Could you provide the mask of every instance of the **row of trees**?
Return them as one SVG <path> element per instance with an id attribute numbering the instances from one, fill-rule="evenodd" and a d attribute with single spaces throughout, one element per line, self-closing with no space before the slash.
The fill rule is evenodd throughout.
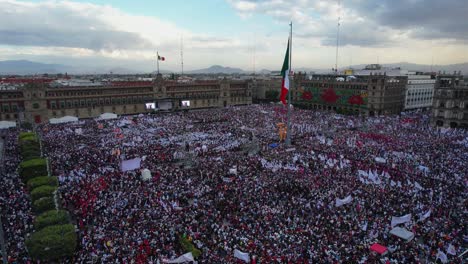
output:
<path id="1" fill-rule="evenodd" d="M 37 216 L 34 221 L 34 232 L 26 242 L 27 249 L 31 257 L 36 260 L 47 261 L 51 261 L 73 256 L 77 242 L 76 232 L 74 227 L 70 222 L 70 214 L 66 211 L 57 209 L 55 196 L 58 186 L 58 182 L 57 177 L 48 176 L 47 163 L 46 159 L 41 158 L 41 152 L 39 139 L 35 133 L 31 132 L 20 133 L 19 140 L 19 144 L 22 161 L 19 166 L 19 175 L 26 184 L 31 196 L 33 213 Z"/>

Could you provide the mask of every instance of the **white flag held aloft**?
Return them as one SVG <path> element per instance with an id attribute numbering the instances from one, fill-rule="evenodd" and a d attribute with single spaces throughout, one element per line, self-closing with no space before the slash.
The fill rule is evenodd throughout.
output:
<path id="1" fill-rule="evenodd" d="M 424 188 L 417 182 L 415 182 L 415 188 L 418 190 L 423 190 Z"/>
<path id="2" fill-rule="evenodd" d="M 448 254 L 455 255 L 457 254 L 456 251 L 455 247 L 451 244 L 449 244 L 447 251 Z"/>
<path id="3" fill-rule="evenodd" d="M 194 262 L 194 258 L 191 252 L 184 254 L 177 258 L 171 260 L 163 259 L 162 262 L 165 263 L 179 263 Z"/>
<path id="4" fill-rule="evenodd" d="M 362 231 L 367 231 L 368 224 L 367 220 L 362 226 L 362 228 L 361 226 Z"/>
<path id="5" fill-rule="evenodd" d="M 412 214 L 408 214 L 400 217 L 397 217 L 393 216 L 391 222 L 391 226 L 392 228 L 397 225 L 400 224 L 408 222 L 412 221 L 411 220 Z"/>
<path id="6" fill-rule="evenodd" d="M 248 253 L 245 253 L 239 250 L 235 249 L 234 252 L 234 257 L 235 257 L 246 262 L 247 263 L 251 262 L 250 261 L 250 257 Z"/>
<path id="7" fill-rule="evenodd" d="M 428 210 L 425 214 L 421 215 L 419 221 L 423 221 L 429 217 L 430 217 L 431 213 L 431 210 Z"/>
<path id="8" fill-rule="evenodd" d="M 439 259 L 440 259 L 442 263 L 446 263 L 448 262 L 448 258 L 446 254 L 443 252 L 439 250 L 437 254 L 437 256 L 436 260 Z"/>
<path id="9" fill-rule="evenodd" d="M 348 196 L 343 199 L 336 198 L 335 205 L 336 207 L 340 207 L 341 206 L 352 202 L 353 199 L 350 194 L 349 196 Z"/>

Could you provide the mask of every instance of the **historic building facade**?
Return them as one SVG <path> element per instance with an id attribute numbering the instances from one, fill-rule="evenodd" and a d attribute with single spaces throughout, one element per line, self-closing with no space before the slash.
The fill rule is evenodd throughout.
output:
<path id="1" fill-rule="evenodd" d="M 341 113 L 349 114 L 370 115 L 398 114 L 404 109 L 405 87 L 407 80 L 407 76 L 388 76 L 385 74 L 372 74 L 367 76 L 325 75 L 314 75 L 309 78 L 300 73 L 296 73 L 295 76 L 292 89 L 292 100 L 294 105 L 301 107 L 310 109 L 331 110 Z"/>
<path id="2" fill-rule="evenodd" d="M 449 75 L 443 74 L 438 76 L 435 88 L 435 92 L 433 101 L 432 120 L 431 120 L 434 125 L 442 127 L 463 128 L 468 128 L 468 84 L 464 83 L 463 75 L 457 74 Z"/>
<path id="3" fill-rule="evenodd" d="M 51 118 L 57 118 L 65 116 L 74 116 L 80 118 L 94 118 L 104 113 L 113 113 L 121 115 L 154 112 L 152 108 L 147 105 L 154 103 L 156 108 L 169 111 L 231 106 L 236 105 L 246 105 L 252 103 L 252 84 L 248 81 L 234 81 L 230 80 L 210 81 L 197 81 L 189 83 L 180 83 L 163 80 L 159 75 L 155 82 L 141 81 L 113 82 L 90 86 L 59 86 L 55 87 L 49 82 L 33 82 L 14 89 L 5 85 L 0 88 L 0 120 L 15 120 L 19 119 L 36 123 L 46 122 Z"/>

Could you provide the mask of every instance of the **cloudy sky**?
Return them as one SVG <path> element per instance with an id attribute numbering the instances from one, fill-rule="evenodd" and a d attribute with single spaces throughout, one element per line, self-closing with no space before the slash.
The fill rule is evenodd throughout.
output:
<path id="1" fill-rule="evenodd" d="M 180 49 L 183 41 L 184 68 L 188 70 L 202 68 L 217 64 L 250 70 L 277 69 L 281 67 L 289 32 L 289 21 L 293 21 L 293 67 L 332 68 L 335 63 L 335 49 L 338 17 L 341 17 L 339 60 L 339 66 L 354 64 L 408 62 L 424 64 L 447 64 L 468 62 L 468 25 L 465 18 L 468 13 L 468 0 L 341 0 L 341 5 L 338 0 L 143 0 L 136 1 L 122 0 L 105 1 L 101 0 L 77 1 L 34 1 L 0 0 L 0 60 L 23 59 L 41 62 L 91 67 L 123 67 L 136 70 L 147 71 L 154 69 L 156 50 L 168 59 L 160 67 L 169 70 L 180 71 Z"/>

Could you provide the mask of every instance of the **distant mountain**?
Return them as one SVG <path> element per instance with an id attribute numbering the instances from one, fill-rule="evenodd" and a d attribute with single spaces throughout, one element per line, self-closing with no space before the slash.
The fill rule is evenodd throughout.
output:
<path id="1" fill-rule="evenodd" d="M 216 74 L 220 73 L 225 74 L 244 73 L 243 69 L 237 68 L 226 67 L 219 65 L 214 65 L 210 67 L 203 69 L 195 70 L 187 72 L 189 74 Z"/>
<path id="2" fill-rule="evenodd" d="M 114 74 L 137 74 L 141 72 L 134 70 L 132 70 L 127 68 L 121 67 L 113 67 L 115 68 L 111 68 L 108 72 L 110 73 L 111 72 Z"/>
<path id="3" fill-rule="evenodd" d="M 51 64 L 36 62 L 25 60 L 8 60 L 4 61 L 0 61 L 0 75 L 15 74 L 21 75 L 40 74 L 48 73 L 51 74 L 63 73 L 76 74 L 99 74 L 112 72 L 114 74 L 136 74 L 141 72 L 138 70 L 130 69 L 119 66 L 114 66 L 82 67 L 57 64 Z M 453 64 L 447 65 L 429 65 L 417 64 L 405 62 L 400 63 L 382 64 L 385 67 L 393 68 L 397 67 L 411 71 L 419 71 L 428 72 L 432 70 L 433 72 L 444 71 L 450 73 L 461 71 L 463 75 L 468 75 L 468 63 Z M 219 65 L 214 65 L 209 68 L 187 71 L 186 74 L 248 74 L 252 71 L 245 71 L 239 68 L 226 67 Z M 296 72 L 305 72 L 309 73 L 314 72 L 318 74 L 325 73 L 330 73 L 331 69 L 302 67 L 292 69 Z M 274 70 L 262 69 L 256 74 L 262 74 L 279 73 L 279 69 Z M 351 66 L 351 68 L 358 69 L 362 69 L 367 65 L 361 64 Z M 172 71 L 165 70 L 160 73 L 172 73 Z M 350 66 L 339 68 L 342 70 L 350 67 Z"/>
<path id="4" fill-rule="evenodd" d="M 258 72 L 256 73 L 259 74 L 271 74 L 272 71 L 267 69 L 263 69 Z"/>
<path id="5" fill-rule="evenodd" d="M 0 61 L 0 74 L 16 74 L 21 75 L 38 74 L 42 74 L 47 73 L 52 74 L 70 72 L 74 72 L 74 68 L 70 66 L 58 64 L 48 64 L 23 60 L 9 60 L 5 61 Z"/>

